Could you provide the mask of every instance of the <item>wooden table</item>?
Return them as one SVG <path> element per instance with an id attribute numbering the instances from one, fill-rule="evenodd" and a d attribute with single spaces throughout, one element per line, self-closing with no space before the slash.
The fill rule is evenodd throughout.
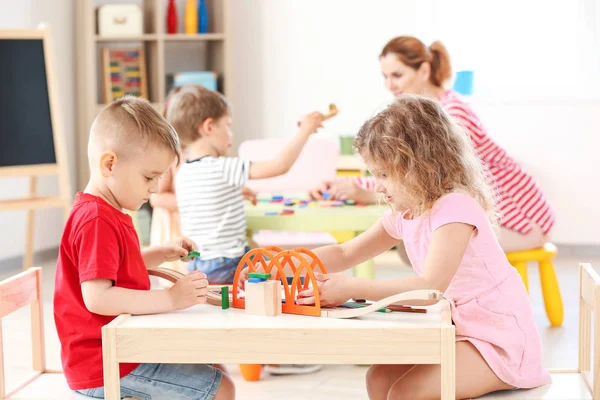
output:
<path id="1" fill-rule="evenodd" d="M 249 364 L 441 364 L 441 399 L 455 399 L 455 331 L 451 321 L 449 304 L 445 299 L 436 305 L 428 307 L 428 314 L 392 313 L 372 313 L 356 319 L 333 319 L 285 314 L 275 317 L 248 316 L 243 309 L 223 309 L 209 305 L 201 305 L 182 311 L 163 314 L 140 316 L 121 315 L 102 329 L 103 341 L 104 383 L 106 400 L 120 399 L 119 362 L 161 363 L 226 363 Z"/>
<path id="2" fill-rule="evenodd" d="M 297 205 L 289 207 L 285 206 L 281 203 L 268 203 L 260 202 L 255 206 L 247 204 L 245 210 L 248 230 L 250 238 L 253 231 L 262 230 L 274 230 L 320 232 L 328 232 L 351 231 L 357 233 L 363 232 L 375 224 L 385 211 L 389 210 L 389 206 L 375 205 L 363 206 L 323 207 L 317 206 L 301 208 Z M 354 268 L 354 276 L 374 279 L 374 270 L 372 260 Z M 294 215 L 265 215 L 269 212 L 280 212 L 284 209 L 294 209 Z"/>

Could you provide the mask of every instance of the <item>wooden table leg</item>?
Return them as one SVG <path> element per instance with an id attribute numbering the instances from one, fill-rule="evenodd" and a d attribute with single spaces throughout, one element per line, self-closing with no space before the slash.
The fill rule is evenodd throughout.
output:
<path id="1" fill-rule="evenodd" d="M 456 388 L 455 385 L 455 349 L 456 347 L 454 326 L 442 326 L 441 331 L 441 400 L 454 400 Z"/>
<path id="2" fill-rule="evenodd" d="M 122 320 L 128 317 L 128 315 L 121 315 L 107 325 L 102 328 L 103 371 L 104 377 L 104 382 L 105 400 L 121 400 L 119 364 L 117 357 L 116 324 L 117 326 Z"/>

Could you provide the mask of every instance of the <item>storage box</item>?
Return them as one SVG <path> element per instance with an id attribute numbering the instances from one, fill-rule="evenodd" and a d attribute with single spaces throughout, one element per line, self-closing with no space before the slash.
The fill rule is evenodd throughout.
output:
<path id="1" fill-rule="evenodd" d="M 143 34 L 143 14 L 140 6 L 136 4 L 107 4 L 98 8 L 98 32 L 99 36 L 138 36 Z"/>

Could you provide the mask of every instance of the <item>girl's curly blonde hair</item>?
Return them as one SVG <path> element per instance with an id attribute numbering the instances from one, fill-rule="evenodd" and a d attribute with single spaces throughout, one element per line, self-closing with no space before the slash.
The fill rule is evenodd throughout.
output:
<path id="1" fill-rule="evenodd" d="M 495 197 L 491 183 L 491 176 L 475 152 L 467 135 L 448 115 L 437 101 L 422 96 L 403 94 L 396 101 L 374 117 L 366 121 L 360 129 L 354 142 L 354 146 L 362 156 L 390 173 L 390 178 L 399 182 L 413 215 L 417 216 L 431 209 L 434 203 L 444 195 L 454 192 L 468 193 L 475 198 L 486 212 L 491 222 L 495 226 L 498 220 Z"/>

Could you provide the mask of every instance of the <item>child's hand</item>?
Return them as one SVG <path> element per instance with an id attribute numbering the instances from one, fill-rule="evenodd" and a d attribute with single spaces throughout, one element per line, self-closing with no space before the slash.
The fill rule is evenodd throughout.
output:
<path id="1" fill-rule="evenodd" d="M 323 200 L 323 193 L 329 191 L 332 186 L 332 182 L 326 181 L 322 181 L 319 186 L 309 192 L 309 196 L 311 200 Z"/>
<path id="2" fill-rule="evenodd" d="M 245 282 L 247 281 L 248 277 L 247 278 L 248 272 L 249 267 L 245 267 L 240 273 L 239 279 L 238 282 L 238 291 L 240 290 L 244 290 L 245 286 Z"/>
<path id="3" fill-rule="evenodd" d="M 342 180 L 331 185 L 330 189 L 328 190 L 330 194 L 332 199 L 337 200 L 342 200 L 342 201 L 350 199 L 351 200 L 360 201 L 364 197 L 362 192 L 365 190 L 358 186 L 353 179 Z"/>
<path id="4" fill-rule="evenodd" d="M 344 303 L 352 297 L 352 285 L 354 281 L 354 278 L 348 276 L 337 274 L 322 274 L 318 272 L 315 272 L 315 277 L 317 281 L 320 297 L 320 305 L 324 307 L 333 307 Z M 296 304 L 311 305 L 315 304 L 314 289 L 312 287 L 300 292 L 296 301 L 298 303 Z"/>
<path id="5" fill-rule="evenodd" d="M 190 251 L 197 251 L 197 245 L 190 239 L 186 237 L 181 237 L 174 240 L 168 242 L 162 245 L 162 249 L 165 262 L 178 260 L 182 257 L 187 256 Z"/>
<path id="6" fill-rule="evenodd" d="M 257 198 L 256 193 L 247 187 L 243 186 L 241 189 L 242 193 L 244 199 L 249 201 L 254 205 L 258 204 L 257 203 Z"/>
<path id="7" fill-rule="evenodd" d="M 318 112 L 313 112 L 303 117 L 300 123 L 300 132 L 310 135 L 316 132 L 318 128 L 322 127 L 321 121 L 322 123 L 323 114 Z"/>
<path id="8" fill-rule="evenodd" d="M 244 290 L 245 286 L 245 282 L 246 282 L 248 278 L 249 268 L 247 267 L 240 272 L 240 274 L 238 282 L 238 290 Z M 255 267 L 255 272 L 262 273 L 264 272 L 264 268 L 259 263 L 259 265 Z"/>
<path id="9" fill-rule="evenodd" d="M 185 309 L 197 304 L 201 304 L 207 302 L 208 286 L 208 281 L 205 274 L 199 271 L 194 271 L 176 281 L 172 287 L 167 290 L 171 298 L 173 310 L 178 310 Z"/>

